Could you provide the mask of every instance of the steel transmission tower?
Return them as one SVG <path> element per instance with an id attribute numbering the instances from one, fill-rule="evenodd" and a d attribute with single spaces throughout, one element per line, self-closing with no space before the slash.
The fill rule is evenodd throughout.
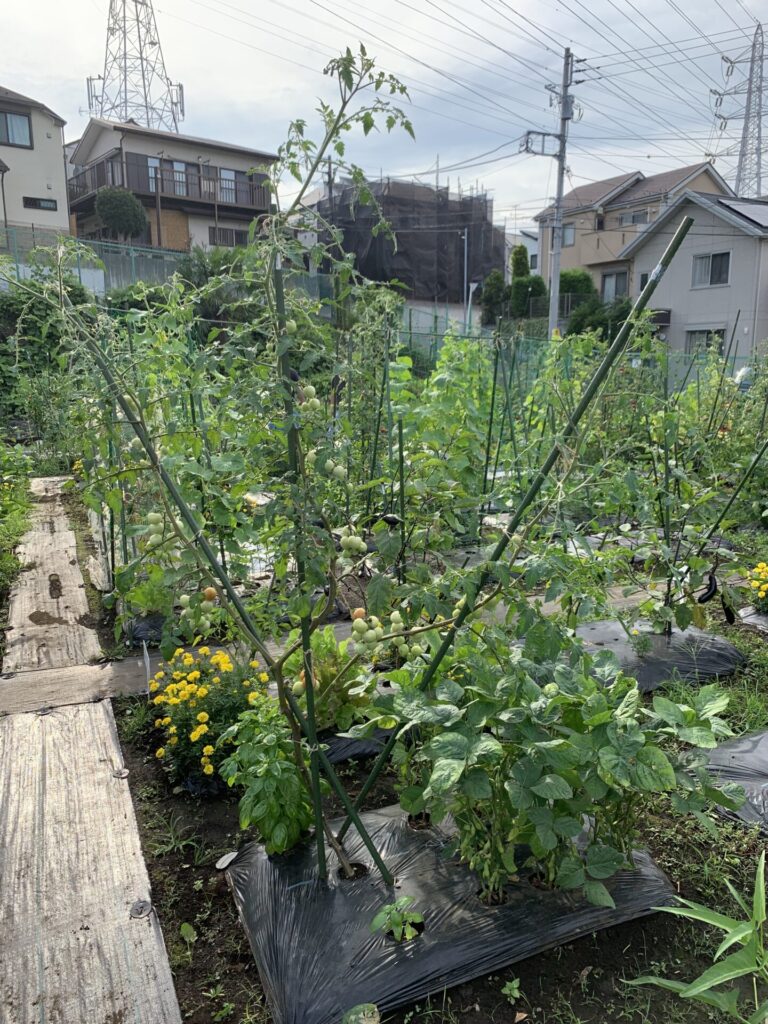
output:
<path id="1" fill-rule="evenodd" d="M 746 79 L 735 86 L 722 90 L 710 90 L 715 97 L 715 117 L 718 130 L 722 133 L 731 118 L 721 115 L 720 110 L 724 99 L 737 96 L 746 96 L 740 142 L 711 155 L 721 157 L 733 156 L 738 148 L 738 161 L 734 186 L 737 195 L 748 197 L 760 197 L 762 190 L 763 107 L 764 89 L 764 39 L 762 26 L 757 23 L 751 48 L 738 58 L 722 57 L 726 67 L 726 78 L 730 78 L 737 65 L 749 65 L 749 71 Z"/>
<path id="2" fill-rule="evenodd" d="M 763 102 L 763 78 L 764 44 L 762 26 L 758 24 L 753 38 L 743 126 L 735 186 L 736 194 L 756 198 L 761 195 L 762 130 Z"/>
<path id="3" fill-rule="evenodd" d="M 151 0 L 110 0 L 103 75 L 88 79 L 88 106 L 90 115 L 120 121 L 132 120 L 146 127 L 178 132 L 178 122 L 184 118 L 183 87 L 170 81 L 167 75 Z"/>

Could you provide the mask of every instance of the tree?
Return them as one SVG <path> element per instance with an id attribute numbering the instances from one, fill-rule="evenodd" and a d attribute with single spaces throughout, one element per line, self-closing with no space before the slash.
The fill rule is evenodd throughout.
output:
<path id="1" fill-rule="evenodd" d="M 587 296 L 596 295 L 597 291 L 592 278 L 588 271 L 580 268 L 562 270 L 560 274 L 560 294 L 575 294 Z"/>
<path id="2" fill-rule="evenodd" d="M 509 292 L 504 280 L 504 276 L 500 270 L 494 269 L 488 275 L 483 283 L 481 303 L 481 321 L 483 325 L 491 325 L 496 323 L 497 319 L 505 314 L 509 296 Z"/>
<path id="3" fill-rule="evenodd" d="M 142 233 L 146 226 L 147 220 L 144 208 L 140 201 L 128 190 L 116 187 L 108 187 L 100 190 L 97 194 L 95 206 L 96 213 L 105 228 L 113 232 L 123 239 L 132 238 Z"/>
<path id="4" fill-rule="evenodd" d="M 547 288 L 544 279 L 538 275 L 530 275 L 525 277 L 518 277 L 513 279 L 510 289 L 509 316 L 518 319 L 530 317 L 530 299 L 547 295 Z"/>
<path id="5" fill-rule="evenodd" d="M 530 274 L 530 269 L 528 252 L 526 248 L 523 244 L 518 244 L 512 248 L 510 261 L 511 267 L 511 275 L 513 279 L 521 277 L 528 277 Z"/>
<path id="6" fill-rule="evenodd" d="M 600 302 L 599 298 L 595 295 L 576 307 L 569 318 L 566 333 L 571 334 L 581 334 L 591 330 L 600 330 L 604 338 L 612 338 L 618 329 L 628 317 L 632 307 L 632 301 L 627 297 L 621 297 L 608 304 Z"/>

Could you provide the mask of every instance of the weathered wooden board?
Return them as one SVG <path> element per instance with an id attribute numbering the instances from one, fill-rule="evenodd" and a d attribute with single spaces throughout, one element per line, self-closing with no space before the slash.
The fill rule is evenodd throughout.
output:
<path id="1" fill-rule="evenodd" d="M 69 525 L 61 497 L 61 487 L 65 478 L 37 478 L 31 482 L 35 498 L 30 527 L 18 550 L 18 558 L 26 567 L 12 589 L 9 602 L 9 622 L 3 668 L 5 672 L 11 672 L 89 664 L 102 655 L 96 630 L 92 628 L 84 581 L 78 564 L 75 536 Z"/>
<path id="2" fill-rule="evenodd" d="M 0 720 L 0 835 L 3 841 L 0 862 L 0 1020 L 5 1024 L 178 1024 L 181 1019 L 157 914 L 133 918 L 130 911 L 138 901 L 150 901 L 150 890 L 127 780 L 118 776 L 123 764 L 110 702 L 61 708 L 44 715 L 14 715 Z"/>

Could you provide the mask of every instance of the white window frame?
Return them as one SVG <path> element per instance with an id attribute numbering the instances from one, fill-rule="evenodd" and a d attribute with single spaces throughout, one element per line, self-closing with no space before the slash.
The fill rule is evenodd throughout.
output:
<path id="1" fill-rule="evenodd" d="M 685 332 L 685 353 L 689 355 L 711 351 L 716 348 L 722 356 L 723 352 L 726 332 L 726 324 L 715 326 L 687 326 Z M 703 335 L 703 339 L 704 344 L 700 345 L 691 341 L 691 335 Z M 713 345 L 710 340 L 713 335 L 720 335 L 717 345 Z"/>
<path id="2" fill-rule="evenodd" d="M 629 212 L 619 214 L 619 226 L 623 227 L 639 225 L 644 226 L 650 223 L 649 210 L 646 208 L 641 210 L 627 211 Z M 644 219 L 635 219 L 641 217 Z"/>
<path id="3" fill-rule="evenodd" d="M 703 289 L 729 287 L 731 283 L 731 274 L 732 250 L 728 249 L 694 254 L 692 258 L 691 289 Z M 715 284 L 711 284 L 711 274 L 712 258 L 715 256 L 723 256 L 728 255 L 728 281 Z M 709 271 L 708 276 L 710 280 L 705 283 L 696 283 L 696 272 L 697 260 L 702 260 L 709 259 Z"/>
<path id="4" fill-rule="evenodd" d="M 600 295 L 602 303 L 612 302 L 619 298 L 627 297 L 629 293 L 629 272 L 627 268 L 620 270 L 602 272 L 601 277 L 601 282 Z M 614 296 L 608 300 L 605 296 L 605 283 L 606 279 L 611 277 L 615 279 L 619 274 L 623 274 L 626 279 L 626 290 L 620 295 L 616 293 L 614 279 Z"/>

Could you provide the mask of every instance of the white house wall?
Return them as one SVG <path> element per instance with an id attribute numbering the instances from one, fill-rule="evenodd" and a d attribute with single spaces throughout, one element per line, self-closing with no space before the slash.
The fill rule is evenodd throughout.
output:
<path id="1" fill-rule="evenodd" d="M 199 216 L 191 214 L 188 217 L 188 224 L 190 240 L 190 246 L 201 246 L 206 248 L 210 247 L 209 236 L 209 227 L 214 226 L 215 222 L 213 216 Z M 250 224 L 250 220 L 228 218 L 219 216 L 217 224 L 221 228 L 231 228 L 240 231 L 248 231 Z"/>
<path id="2" fill-rule="evenodd" d="M 732 354 L 741 359 L 749 357 L 754 347 L 768 338 L 768 254 L 767 241 L 747 234 L 694 203 L 682 206 L 678 216 L 666 223 L 635 253 L 630 287 L 632 296 L 639 295 L 641 275 L 653 270 L 683 217 L 688 214 L 694 218 L 694 224 L 655 292 L 651 302 L 653 309 L 671 309 L 671 325 L 663 330 L 672 349 L 685 350 L 687 331 L 723 329 L 727 343 L 738 317 L 738 326 Z M 693 256 L 726 251 L 731 253 L 729 285 L 693 287 Z"/>
<path id="3" fill-rule="evenodd" d="M 69 234 L 68 200 L 64 159 L 62 129 L 48 114 L 41 110 L 24 108 L 21 104 L 14 104 L 9 110 L 28 113 L 31 119 L 33 149 L 0 144 L 0 157 L 10 169 L 4 176 L 4 183 L 7 217 L 9 225 L 34 226 Z M 56 211 L 24 208 L 23 201 L 24 196 L 40 199 L 54 199 L 58 205 Z"/>

